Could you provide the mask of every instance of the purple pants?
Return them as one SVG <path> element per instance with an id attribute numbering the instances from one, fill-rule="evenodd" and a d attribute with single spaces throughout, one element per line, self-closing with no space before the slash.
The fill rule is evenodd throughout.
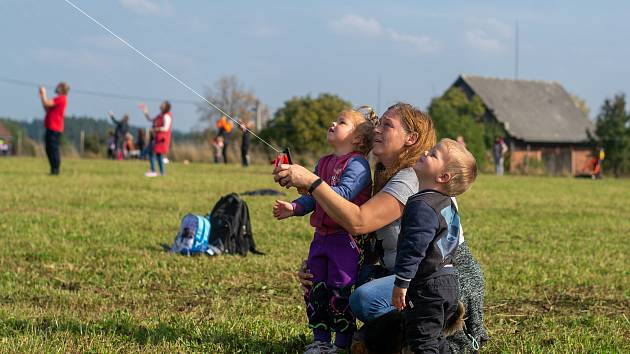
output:
<path id="1" fill-rule="evenodd" d="M 315 340 L 329 340 L 331 332 L 337 332 L 335 343 L 341 347 L 348 347 L 352 334 L 356 327 L 355 320 L 349 305 L 349 297 L 353 286 L 357 278 L 359 263 L 359 250 L 352 236 L 346 232 L 323 235 L 316 232 L 310 247 L 307 263 L 308 268 L 313 276 L 313 287 L 305 293 L 305 298 L 310 327 L 314 330 Z"/>

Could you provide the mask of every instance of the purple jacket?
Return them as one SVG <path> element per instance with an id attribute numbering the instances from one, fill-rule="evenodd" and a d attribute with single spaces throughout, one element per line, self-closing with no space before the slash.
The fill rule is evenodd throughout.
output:
<path id="1" fill-rule="evenodd" d="M 372 183 L 369 164 L 365 157 L 359 153 L 354 152 L 341 156 L 336 156 L 332 154 L 323 157 L 318 161 L 315 172 L 325 182 L 331 186 L 335 192 L 356 205 L 362 205 L 371 197 Z M 313 197 L 309 196 L 302 196 L 294 201 L 295 207 L 295 216 L 301 216 L 313 211 L 310 220 L 311 225 L 316 228 L 316 232 L 323 235 L 346 231 L 326 214 Z"/>

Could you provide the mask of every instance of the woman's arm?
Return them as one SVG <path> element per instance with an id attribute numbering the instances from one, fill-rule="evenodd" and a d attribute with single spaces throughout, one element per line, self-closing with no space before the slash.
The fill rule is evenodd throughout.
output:
<path id="1" fill-rule="evenodd" d="M 54 107 L 55 105 L 54 101 L 52 99 L 48 99 L 46 95 L 46 90 L 44 86 L 40 86 L 39 90 L 39 94 L 42 105 L 44 109 L 44 110 L 48 111 L 49 109 Z"/>
<path id="2" fill-rule="evenodd" d="M 108 115 L 112 121 L 115 125 L 118 125 L 119 122 L 116 119 L 112 111 L 110 111 L 109 110 Z"/>
<path id="3" fill-rule="evenodd" d="M 353 235 L 363 234 L 375 231 L 385 226 L 398 219 L 402 216 L 404 209 L 404 205 L 391 195 L 385 192 L 379 192 L 371 198 L 364 205 L 359 206 L 345 199 L 339 195 L 326 183 L 322 183 L 312 194 L 319 204 L 332 219 Z"/>
<path id="4" fill-rule="evenodd" d="M 349 232 L 354 235 L 372 232 L 400 218 L 404 209 L 404 205 L 391 195 L 385 192 L 379 192 L 360 207 L 338 195 L 329 185 L 324 182 L 311 193 L 319 204 L 331 218 Z M 274 180 L 287 188 L 294 187 L 307 189 L 319 177 L 302 166 L 282 164 L 278 166 L 274 172 Z"/>

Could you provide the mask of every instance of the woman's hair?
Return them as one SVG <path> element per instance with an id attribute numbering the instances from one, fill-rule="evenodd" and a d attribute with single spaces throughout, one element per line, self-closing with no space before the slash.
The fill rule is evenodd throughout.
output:
<path id="1" fill-rule="evenodd" d="M 339 114 L 347 117 L 352 120 L 354 127 L 354 137 L 359 137 L 359 142 L 354 147 L 355 151 L 359 152 L 364 156 L 368 155 L 372 148 L 373 133 L 374 125 L 378 118 L 372 108 L 368 106 L 362 106 L 357 109 L 346 109 Z"/>
<path id="2" fill-rule="evenodd" d="M 415 143 L 408 146 L 403 146 L 395 162 L 387 169 L 380 161 L 376 165 L 374 176 L 374 185 L 373 194 L 379 192 L 383 187 L 396 173 L 405 168 L 411 167 L 416 163 L 422 152 L 431 149 L 436 143 L 436 134 L 431 117 L 427 114 L 409 104 L 400 102 L 388 108 L 388 111 L 391 110 L 399 117 L 403 128 L 408 134 L 417 133 L 418 137 Z"/>

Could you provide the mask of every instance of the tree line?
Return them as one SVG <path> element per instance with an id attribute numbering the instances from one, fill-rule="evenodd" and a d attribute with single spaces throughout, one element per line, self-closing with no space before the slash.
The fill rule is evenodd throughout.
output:
<path id="1" fill-rule="evenodd" d="M 325 132 L 341 110 L 354 106 L 351 102 L 331 93 L 323 93 L 315 97 L 309 95 L 292 97 L 279 108 L 272 115 L 250 89 L 246 89 L 236 76 L 227 76 L 218 80 L 212 88 L 206 88 L 206 98 L 232 117 L 246 123 L 254 121 L 264 124 L 258 126 L 258 135 L 280 147 L 290 146 L 297 153 L 318 156 L 328 151 Z M 501 124 L 484 122 L 485 108 L 479 97 L 468 98 L 460 88 L 452 87 L 441 96 L 432 99 L 426 110 L 433 119 L 440 138 L 462 136 L 470 150 L 482 166 L 488 161 L 489 152 L 497 136 L 504 136 L 505 132 Z M 630 173 L 630 112 L 627 108 L 624 93 L 604 101 L 596 118 L 594 132 L 589 132 L 590 142 L 594 150 L 602 147 L 605 151 L 604 170 L 619 175 Z M 108 132 L 114 128 L 108 120 L 88 117 L 66 117 L 64 143 L 78 146 L 81 132 L 84 132 L 84 147 L 87 152 L 104 153 Z M 185 133 L 173 131 L 173 141 L 203 142 L 212 137 L 215 129 L 214 124 L 222 114 L 202 101 L 198 107 L 201 122 L 207 127 L 204 131 Z M 17 136 L 19 130 L 26 136 L 36 141 L 40 141 L 45 132 L 41 118 L 26 122 L 3 119 L 7 128 Z M 587 115 L 589 110 L 584 101 L 574 96 L 574 102 Z M 139 127 L 131 127 L 131 132 L 135 133 Z M 253 144 L 261 144 L 253 139 Z"/>

